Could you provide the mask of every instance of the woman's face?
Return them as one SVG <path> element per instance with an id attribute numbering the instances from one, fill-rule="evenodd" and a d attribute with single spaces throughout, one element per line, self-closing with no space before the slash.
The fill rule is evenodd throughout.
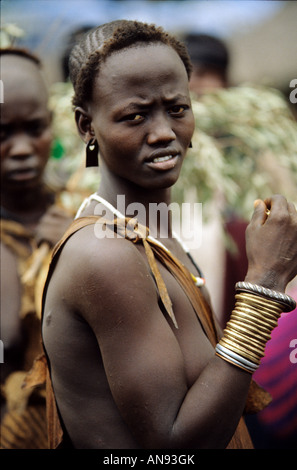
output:
<path id="1" fill-rule="evenodd" d="M 36 65 L 25 58 L 7 55 L 1 58 L 1 68 L 4 87 L 4 101 L 1 105 L 1 137 L 0 141 L 1 159 L 1 179 L 2 189 L 23 190 L 28 190 L 40 184 L 46 164 L 50 155 L 52 136 L 50 125 L 51 117 L 47 107 L 47 93 Z"/>
<path id="2" fill-rule="evenodd" d="M 177 53 L 169 46 L 157 43 L 128 48 L 115 53 L 108 57 L 102 66 L 94 85 L 93 99 L 90 105 L 91 125 L 99 145 L 102 162 L 112 173 L 129 182 L 145 188 L 163 188 L 171 186 L 177 179 L 194 130 L 194 121 L 189 94 L 187 74 L 183 63 Z"/>

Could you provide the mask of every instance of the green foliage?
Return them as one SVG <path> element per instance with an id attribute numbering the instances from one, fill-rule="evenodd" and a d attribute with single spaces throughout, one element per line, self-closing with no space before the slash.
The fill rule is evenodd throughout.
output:
<path id="1" fill-rule="evenodd" d="M 53 123 L 52 127 L 53 137 L 52 156 L 47 167 L 46 177 L 48 184 L 57 189 L 62 189 L 66 188 L 87 193 L 92 192 L 98 189 L 99 181 L 99 174 L 98 169 L 92 168 L 85 168 L 85 145 L 79 136 L 76 127 L 72 105 L 72 101 L 73 89 L 70 83 L 57 82 L 51 86 L 50 91 L 49 107 L 53 112 Z"/>
<path id="2" fill-rule="evenodd" d="M 212 201 L 217 201 L 222 212 L 234 211 L 243 218 L 249 219 L 253 208 L 253 201 L 257 198 L 265 198 L 275 193 L 281 193 L 297 204 L 297 125 L 281 93 L 273 89 L 246 85 L 227 89 L 221 89 L 205 95 L 198 100 L 193 97 L 193 108 L 196 124 L 196 130 L 193 137 L 193 148 L 189 150 L 180 178 L 174 190 L 175 198 L 181 202 L 186 199 L 190 188 L 195 189 L 199 202 L 204 203 L 204 216 L 208 218 Z"/>
<path id="3" fill-rule="evenodd" d="M 1 25 L 0 34 L 0 40 L 1 48 L 3 48 L 12 47 L 18 39 L 24 36 L 24 31 L 15 24 L 13 23 L 8 23 L 10 24 L 5 24 Z"/>

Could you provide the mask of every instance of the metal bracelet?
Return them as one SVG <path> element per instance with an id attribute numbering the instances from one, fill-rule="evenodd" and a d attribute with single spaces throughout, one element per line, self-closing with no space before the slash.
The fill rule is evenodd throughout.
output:
<path id="1" fill-rule="evenodd" d="M 284 312 L 290 312 L 296 308 L 296 302 L 293 298 L 286 294 L 273 290 L 266 288 L 262 286 L 246 282 L 237 282 L 235 286 L 235 291 L 248 292 L 253 293 L 260 296 L 268 298 L 277 302 L 281 304 L 285 307 Z"/>
<path id="2" fill-rule="evenodd" d="M 251 371 L 256 371 L 259 366 L 259 365 L 255 363 L 250 361 L 245 358 L 226 348 L 222 345 L 219 342 L 216 346 L 216 351 L 226 357 L 231 357 L 229 358 L 235 360 L 238 365 L 240 364 L 241 365 L 247 368 Z"/>
<path id="3" fill-rule="evenodd" d="M 249 367 L 244 365 L 238 361 L 228 355 L 226 355 L 223 353 L 216 350 L 215 353 L 217 356 L 226 361 L 252 374 L 255 370 Z"/>

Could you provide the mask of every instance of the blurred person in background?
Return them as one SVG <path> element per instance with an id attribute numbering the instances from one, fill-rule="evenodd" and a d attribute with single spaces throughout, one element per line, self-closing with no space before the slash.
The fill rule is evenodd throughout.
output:
<path id="1" fill-rule="evenodd" d="M 256 448 L 297 448 L 297 401 L 296 397 L 297 377 L 296 354 L 293 349 L 297 344 L 297 323 L 296 310 L 288 313 L 283 313 L 278 323 L 278 328 L 272 334 L 259 368 L 254 375 L 255 380 L 266 390 L 270 393 L 273 399 L 270 405 L 266 409 L 255 415 L 247 416 L 247 424 Z M 222 248 L 218 225 L 204 226 L 206 237 L 213 242 L 208 244 L 209 250 L 198 251 L 197 255 L 203 270 L 203 256 L 207 255 L 207 260 L 214 259 L 218 270 L 213 276 L 215 283 L 222 283 L 222 309 L 218 315 L 222 328 L 226 325 L 234 304 L 234 284 L 236 280 L 244 277 L 248 264 L 245 248 L 245 233 L 248 222 L 230 207 L 224 216 L 224 230 L 234 243 L 233 250 Z M 230 56 L 227 46 L 221 39 L 204 34 L 193 34 L 188 35 L 185 39 L 193 65 L 193 74 L 190 81 L 190 87 L 194 97 L 198 100 L 206 94 L 229 88 L 230 84 L 229 74 Z M 272 162 L 267 166 L 267 173 L 271 174 L 275 182 L 275 187 L 279 182 L 279 189 L 275 188 L 275 192 L 283 192 L 283 186 L 287 183 L 289 193 L 294 183 L 294 175 L 283 174 L 283 170 Z M 288 291 L 293 298 L 297 299 L 297 285 L 295 280 L 288 287 Z M 276 117 L 277 107 L 271 106 L 271 115 Z M 199 133 L 199 116 L 197 120 Z M 231 87 L 228 92 L 233 93 Z"/>
<path id="2" fill-rule="evenodd" d="M 221 326 L 224 327 L 227 321 L 226 312 L 231 312 L 234 304 L 234 285 L 237 279 L 243 279 L 247 269 L 247 259 L 245 249 L 245 237 L 244 235 L 247 223 L 236 216 L 226 220 L 224 228 L 228 234 L 234 241 L 237 247 L 236 252 L 231 252 L 223 247 L 218 225 L 220 221 L 216 220 L 215 213 L 211 222 L 204 225 L 204 235 L 208 240 L 212 240 L 211 253 L 203 251 L 198 253 L 199 256 L 206 256 L 207 264 L 211 258 L 216 266 L 216 271 L 212 270 L 212 276 L 217 287 L 215 291 L 217 294 L 217 304 L 223 305 L 217 313 Z M 210 93 L 219 89 L 225 89 L 229 87 L 229 77 L 230 55 L 227 45 L 222 39 L 206 34 L 190 33 L 183 39 L 186 45 L 190 56 L 193 68 L 192 74 L 189 85 L 191 91 L 193 95 L 193 99 L 198 99 L 205 94 Z M 228 278 L 224 277 L 224 272 L 228 272 Z M 198 128 L 195 132 L 200 132 Z M 206 246 L 210 246 L 209 242 Z"/>
<path id="3" fill-rule="evenodd" d="M 4 345 L 4 362 L 1 366 L 1 448 L 47 448 L 44 392 L 42 388 L 35 390 L 23 387 L 25 376 L 30 369 L 34 360 L 42 351 L 40 337 L 39 297 L 41 288 L 38 280 L 42 273 L 46 271 L 49 259 L 49 250 L 60 238 L 72 219 L 62 208 L 55 205 L 57 195 L 44 183 L 44 173 L 51 153 L 52 137 L 51 125 L 52 116 L 48 106 L 48 89 L 42 73 L 40 59 L 27 50 L 14 48 L 1 49 L 1 78 L 4 90 L 4 101 L 1 106 L 1 339 Z"/>
<path id="4" fill-rule="evenodd" d="M 225 88 L 229 86 L 229 82 L 228 71 L 230 63 L 230 57 L 228 49 L 225 43 L 220 39 L 210 35 L 190 33 L 183 39 L 186 45 L 190 55 L 193 68 L 192 75 L 190 81 L 190 89 L 198 96 L 218 88 Z"/>

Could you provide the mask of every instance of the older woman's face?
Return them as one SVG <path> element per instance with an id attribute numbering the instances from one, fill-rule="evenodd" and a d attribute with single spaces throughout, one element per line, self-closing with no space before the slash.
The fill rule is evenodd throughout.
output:
<path id="1" fill-rule="evenodd" d="M 134 46 L 112 54 L 101 67 L 94 85 L 93 100 L 90 106 L 90 113 L 92 117 L 92 126 L 99 145 L 102 162 L 112 172 L 120 177 L 143 187 L 158 188 L 171 186 L 177 179 L 194 130 L 194 121 L 189 94 L 187 74 L 183 63 L 177 53 L 169 45 L 155 44 Z"/>

